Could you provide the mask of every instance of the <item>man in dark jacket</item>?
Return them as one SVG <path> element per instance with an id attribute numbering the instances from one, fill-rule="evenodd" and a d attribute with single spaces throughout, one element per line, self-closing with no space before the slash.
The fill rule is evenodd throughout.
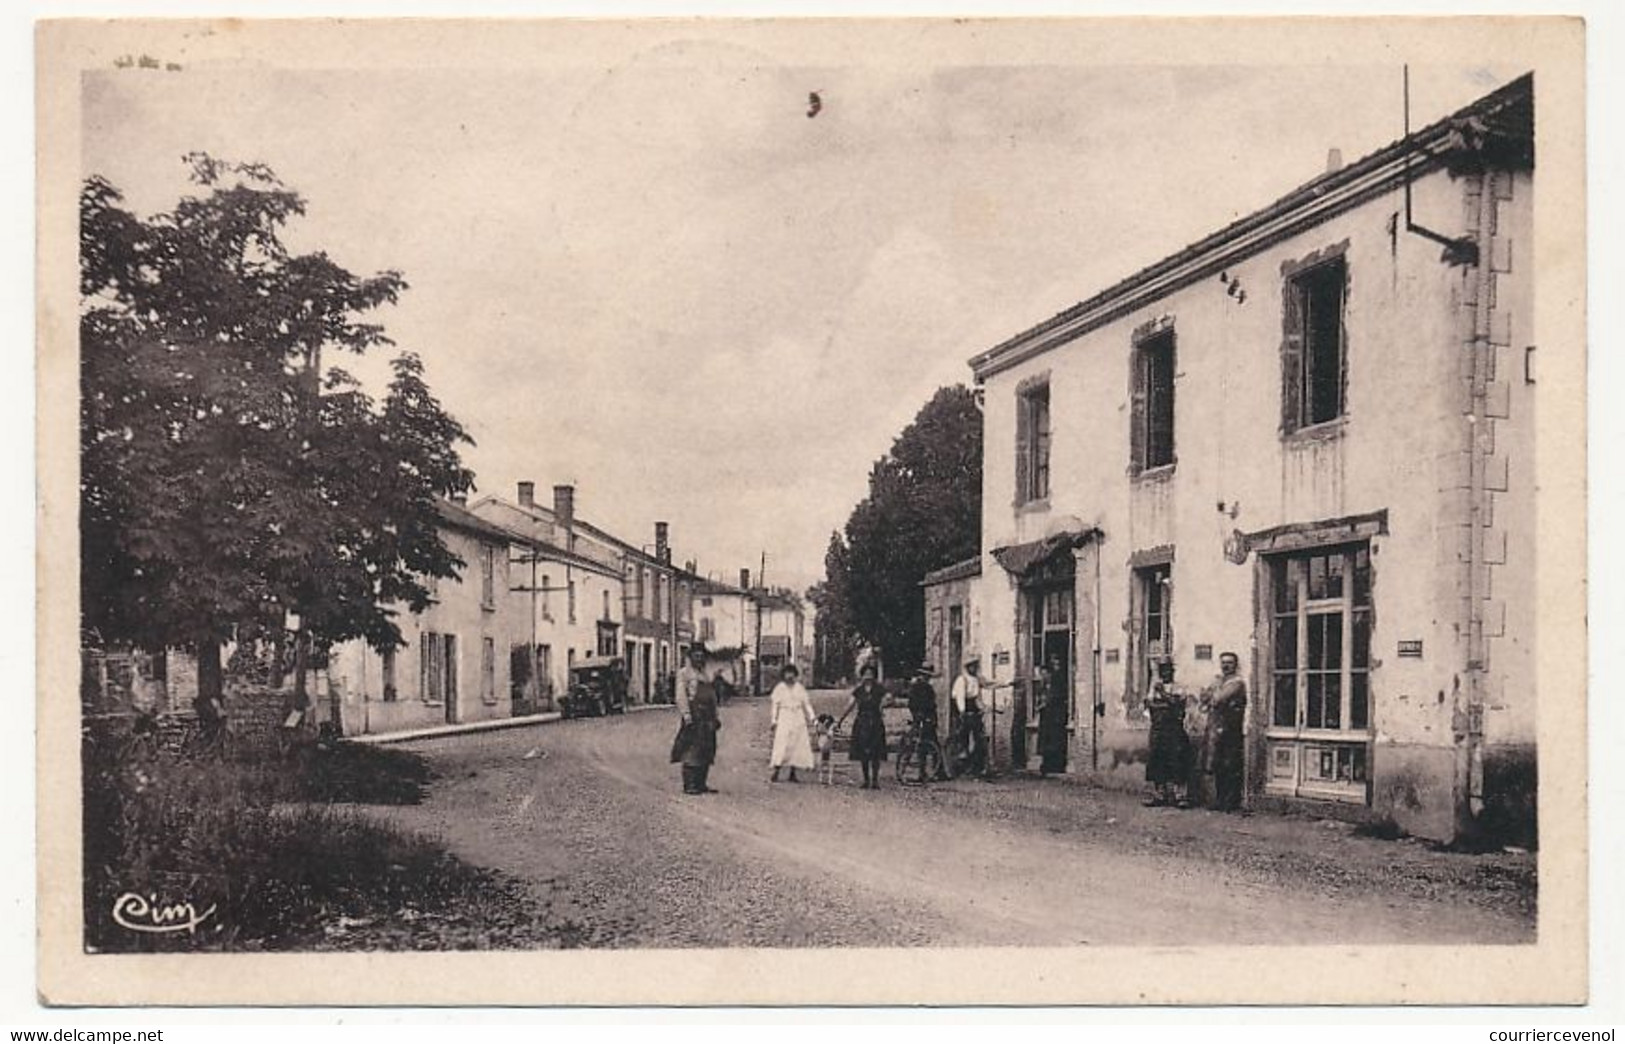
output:
<path id="1" fill-rule="evenodd" d="M 690 649 L 688 662 L 678 674 L 675 692 L 675 702 L 681 718 L 680 730 L 673 748 L 671 760 L 682 765 L 683 793 L 688 794 L 708 794 L 717 792 L 708 786 L 708 773 L 716 753 L 716 733 L 720 727 L 715 684 L 706 669 L 707 653 L 703 646 L 696 644 Z"/>
<path id="2" fill-rule="evenodd" d="M 921 746 L 928 744 L 941 753 L 938 727 L 939 723 L 938 697 L 930 680 L 935 674 L 929 666 L 921 665 L 915 672 L 908 691 L 908 708 L 912 719 L 919 729 Z M 938 779 L 946 778 L 939 768 Z"/>
<path id="3" fill-rule="evenodd" d="M 1210 705 L 1214 786 L 1214 807 L 1224 812 L 1241 808 L 1244 782 L 1244 729 L 1247 700 L 1246 684 L 1239 674 L 1239 658 L 1234 652 L 1223 652 L 1220 657 L 1221 674 L 1213 686 Z"/>

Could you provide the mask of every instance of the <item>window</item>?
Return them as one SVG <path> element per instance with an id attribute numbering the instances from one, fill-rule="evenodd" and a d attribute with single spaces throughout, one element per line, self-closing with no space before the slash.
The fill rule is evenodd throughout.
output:
<path id="1" fill-rule="evenodd" d="M 606 589 L 602 594 L 602 613 L 601 620 L 608 621 L 612 619 L 611 612 L 611 593 Z"/>
<path id="2" fill-rule="evenodd" d="M 455 701 L 457 689 L 456 639 L 454 635 L 424 632 L 420 640 L 420 696 L 425 702 L 436 703 Z"/>
<path id="3" fill-rule="evenodd" d="M 526 643 L 515 643 L 510 645 L 510 698 L 516 702 L 521 702 L 529 698 L 531 681 L 534 667 L 531 647 Z"/>
<path id="4" fill-rule="evenodd" d="M 713 598 L 710 596 L 705 596 L 700 599 L 702 607 L 709 608 L 713 606 Z"/>
<path id="5" fill-rule="evenodd" d="M 483 543 L 480 547 L 481 586 L 481 606 L 486 609 L 495 609 L 496 550 L 493 546 Z"/>
<path id="6" fill-rule="evenodd" d="M 1156 661 L 1171 653 L 1171 610 L 1172 588 L 1171 564 L 1166 562 L 1135 569 L 1133 575 L 1133 591 L 1135 630 L 1131 654 L 1127 712 L 1130 719 L 1143 719 L 1145 699 L 1149 693 Z"/>
<path id="7" fill-rule="evenodd" d="M 611 656 L 615 655 L 617 633 L 616 626 L 606 621 L 598 625 L 596 649 L 598 656 Z"/>
<path id="8" fill-rule="evenodd" d="M 639 566 L 637 570 L 637 576 L 635 604 L 635 616 L 641 618 L 646 617 L 647 589 L 647 574 L 643 567 Z"/>
<path id="9" fill-rule="evenodd" d="M 949 684 L 962 673 L 965 648 L 964 605 L 951 605 L 948 611 L 948 659 L 947 670 Z"/>
<path id="10" fill-rule="evenodd" d="M 709 617 L 702 617 L 699 623 L 699 637 L 702 642 L 710 642 L 715 640 L 715 632 L 714 621 Z"/>
<path id="11" fill-rule="evenodd" d="M 1049 385 L 1044 383 L 1020 391 L 1018 395 L 1017 436 L 1017 504 L 1046 499 L 1050 491 L 1050 446 L 1051 442 Z"/>
<path id="12" fill-rule="evenodd" d="M 669 618 L 668 603 L 670 591 L 669 586 L 669 577 L 660 574 L 657 578 L 656 620 L 663 622 Z"/>
<path id="13" fill-rule="evenodd" d="M 549 621 L 553 620 L 551 608 L 551 599 L 552 585 L 550 576 L 542 574 L 540 584 L 540 610 L 542 618 Z"/>
<path id="14" fill-rule="evenodd" d="M 1270 563 L 1271 657 L 1269 712 L 1269 790 L 1362 802 L 1366 798 L 1367 742 L 1371 726 L 1370 653 L 1372 622 L 1372 574 L 1367 544 L 1274 558 Z"/>
<path id="15" fill-rule="evenodd" d="M 567 621 L 572 624 L 576 622 L 576 583 L 572 578 L 567 581 Z"/>
<path id="16" fill-rule="evenodd" d="M 1173 330 L 1167 330 L 1139 342 L 1133 352 L 1134 377 L 1131 451 L 1133 455 L 1133 469 L 1136 473 L 1174 464 L 1175 338 Z"/>
<path id="17" fill-rule="evenodd" d="M 393 647 L 382 651 L 381 656 L 382 696 L 383 701 L 392 702 L 398 700 L 398 693 L 396 681 L 396 652 Z"/>
<path id="18" fill-rule="evenodd" d="M 496 700 L 496 670 L 495 643 L 493 638 L 485 636 L 482 640 L 481 657 L 481 696 L 483 701 L 488 704 L 494 704 Z"/>
<path id="19" fill-rule="evenodd" d="M 1341 256 L 1306 269 L 1289 278 L 1284 292 L 1285 326 L 1282 355 L 1283 389 L 1283 433 L 1339 419 L 1346 411 L 1347 348 L 1344 321 L 1347 273 L 1345 260 Z"/>

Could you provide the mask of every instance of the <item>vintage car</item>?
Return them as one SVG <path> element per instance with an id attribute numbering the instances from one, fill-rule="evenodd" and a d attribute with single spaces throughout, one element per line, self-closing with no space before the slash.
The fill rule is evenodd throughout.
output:
<path id="1" fill-rule="evenodd" d="M 627 679 L 624 663 L 620 658 L 594 656 L 580 659 L 570 668 L 568 690 L 559 703 L 564 718 L 599 716 L 624 712 L 626 703 Z"/>

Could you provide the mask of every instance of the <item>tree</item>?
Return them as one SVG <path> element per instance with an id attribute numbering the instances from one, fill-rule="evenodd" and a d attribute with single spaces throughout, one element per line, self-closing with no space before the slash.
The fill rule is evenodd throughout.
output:
<path id="1" fill-rule="evenodd" d="M 143 219 L 124 208 L 119 190 L 99 176 L 86 180 L 81 197 L 81 584 L 84 627 L 104 641 L 196 650 L 202 696 L 220 693 L 219 645 L 239 624 L 251 628 L 299 611 L 317 640 L 364 635 L 380 645 L 400 640 L 380 601 L 398 597 L 418 608 L 425 597 L 418 575 L 452 576 L 457 563 L 437 537 L 433 498 L 472 485 L 455 448 L 468 437 L 428 393 L 417 359 L 404 356 L 381 412 L 342 370 L 321 375 L 324 349 L 361 353 L 390 342 L 379 325 L 361 320 L 407 287 L 398 271 L 357 278 L 322 253 L 291 255 L 279 237 L 288 220 L 304 213 L 304 201 L 260 164 L 228 164 L 195 153 L 185 158 L 203 195 L 183 197 L 172 211 Z"/>
<path id="2" fill-rule="evenodd" d="M 825 578 L 807 591 L 807 598 L 816 608 L 813 672 L 817 682 L 838 682 L 849 678 L 858 644 L 854 630 L 848 589 L 849 573 L 849 553 L 841 533 L 837 531 L 831 534 L 825 558 Z"/>
<path id="3" fill-rule="evenodd" d="M 879 647 L 887 671 L 903 671 L 923 661 L 925 636 L 923 592 L 919 585 L 926 572 L 976 555 L 980 548 L 982 464 L 982 418 L 973 393 L 962 385 L 939 389 L 871 470 L 868 496 L 853 509 L 845 528 L 844 555 L 834 539 L 826 558 L 825 594 L 846 617 L 837 616 L 831 627 L 844 624 L 851 634 Z"/>

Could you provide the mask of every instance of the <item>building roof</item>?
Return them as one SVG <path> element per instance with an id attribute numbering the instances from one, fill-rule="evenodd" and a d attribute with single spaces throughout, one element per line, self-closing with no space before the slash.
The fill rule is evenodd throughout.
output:
<path id="1" fill-rule="evenodd" d="M 456 514 L 450 515 L 443 509 L 442 515 L 449 523 L 491 536 L 499 535 L 503 542 L 522 545 L 539 558 L 598 572 L 606 576 L 620 578 L 619 570 L 606 564 L 564 549 L 550 542 L 493 521 L 449 502 L 443 502 L 443 506 L 452 510 Z M 475 503 L 481 505 L 492 503 L 517 508 L 493 497 L 485 497 Z M 467 524 L 470 518 L 475 525 Z"/>
<path id="2" fill-rule="evenodd" d="M 792 593 L 762 588 L 753 588 L 747 594 L 763 608 L 776 608 L 789 610 L 797 612 L 804 612 L 805 608 L 800 598 Z"/>
<path id="3" fill-rule="evenodd" d="M 699 577 L 694 586 L 694 593 L 701 595 L 726 595 L 743 597 L 749 594 L 744 589 L 725 583 Z"/>
<path id="4" fill-rule="evenodd" d="M 472 513 L 464 507 L 449 500 L 436 500 L 435 506 L 443 524 L 484 538 L 488 540 L 502 543 L 521 542 L 530 542 L 528 538 Z"/>
<path id="5" fill-rule="evenodd" d="M 675 572 L 679 570 L 670 562 L 662 562 L 656 555 L 611 534 L 577 516 L 572 520 L 572 527 L 577 531 L 610 546 L 624 555 L 636 558 L 644 564 Z M 493 494 L 481 498 L 475 502 L 476 507 L 491 504 L 501 505 L 528 515 L 551 525 L 557 525 L 557 513 L 550 508 L 540 504 L 525 505 L 513 503 Z"/>
<path id="6" fill-rule="evenodd" d="M 1516 169 L 1533 166 L 1533 74 L 1526 74 L 1464 108 L 1353 163 L 1313 179 L 1264 208 L 1230 224 L 1033 327 L 971 358 L 969 363 L 978 382 L 1080 336 L 1387 191 L 1439 168 L 1457 171 L 1492 165 Z"/>
<path id="7" fill-rule="evenodd" d="M 927 573 L 920 583 L 923 588 L 966 578 L 981 576 L 981 559 L 979 555 Z"/>

